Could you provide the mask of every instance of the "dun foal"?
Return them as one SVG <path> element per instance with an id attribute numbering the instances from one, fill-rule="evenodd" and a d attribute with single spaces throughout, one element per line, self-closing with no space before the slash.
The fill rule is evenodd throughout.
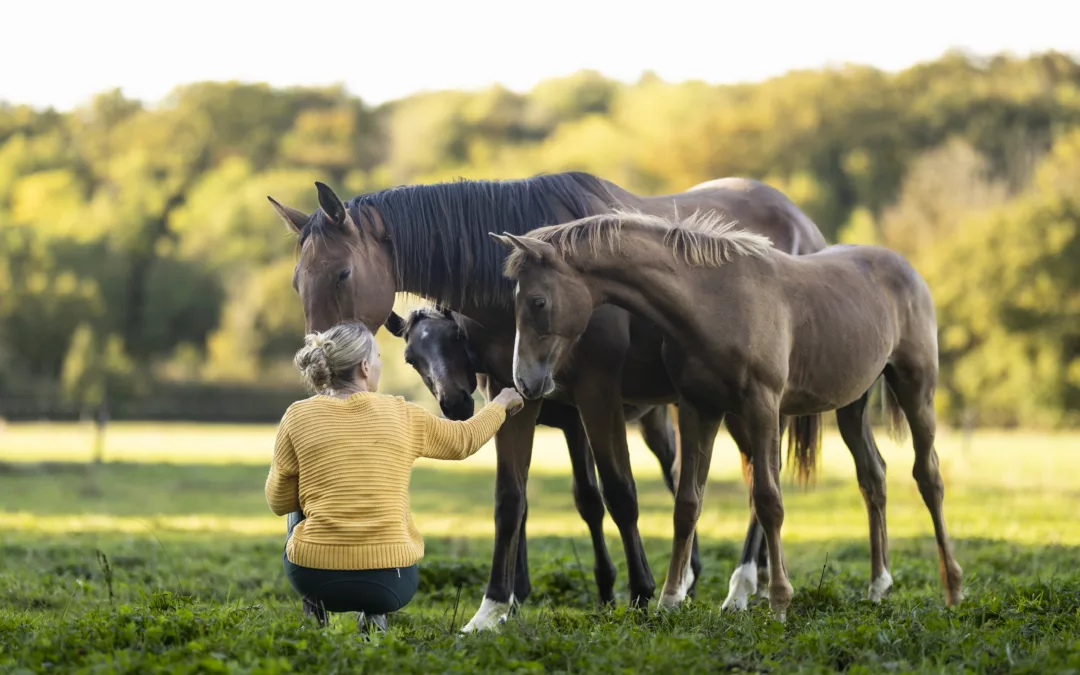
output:
<path id="1" fill-rule="evenodd" d="M 510 249 L 505 275 L 515 280 L 516 341 L 513 373 L 519 391 L 546 395 L 560 360 L 584 329 L 594 309 L 604 303 L 616 304 L 657 324 L 666 336 L 663 361 L 679 393 L 680 458 L 671 559 L 660 605 L 678 605 L 686 597 L 690 553 L 717 431 L 726 414 L 740 449 L 752 466 L 752 507 L 764 531 L 769 555 L 769 604 L 782 621 L 793 593 L 784 565 L 780 535 L 784 512 L 779 484 L 780 416 L 811 415 L 837 409 L 842 437 L 855 457 L 858 471 L 881 471 L 881 509 L 868 497 L 871 525 L 872 588 L 892 585 L 887 569 L 883 466 L 873 440 L 867 413 L 868 390 L 883 373 L 894 430 L 906 414 L 915 445 L 914 477 L 934 525 L 947 604 L 960 603 L 962 571 L 954 556 L 942 514 L 943 489 L 934 442 L 936 424 L 933 403 L 938 371 L 935 307 L 925 282 L 899 254 L 876 246 L 833 246 L 818 253 L 794 257 L 773 248 L 766 237 L 736 229 L 716 217 L 688 219 L 679 223 L 636 213 L 618 212 L 534 230 L 523 236 L 491 235 Z"/>

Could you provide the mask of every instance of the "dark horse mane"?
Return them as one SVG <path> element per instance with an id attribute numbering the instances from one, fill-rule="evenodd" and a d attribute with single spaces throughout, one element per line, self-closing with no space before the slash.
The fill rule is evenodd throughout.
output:
<path id="1" fill-rule="evenodd" d="M 507 232 L 523 234 L 539 227 L 581 218 L 598 212 L 597 199 L 609 210 L 618 204 L 601 178 L 582 172 L 565 172 L 504 181 L 461 180 L 425 185 L 406 185 L 354 197 L 345 206 L 353 222 L 359 224 L 366 207 L 376 209 L 387 229 L 394 256 L 398 287 L 429 298 L 442 305 L 470 302 L 503 305 L 512 305 L 512 283 L 502 276 L 507 249 L 490 238 L 488 232 Z M 324 218 L 313 217 L 301 232 L 300 244 L 311 236 L 333 239 L 333 229 Z"/>

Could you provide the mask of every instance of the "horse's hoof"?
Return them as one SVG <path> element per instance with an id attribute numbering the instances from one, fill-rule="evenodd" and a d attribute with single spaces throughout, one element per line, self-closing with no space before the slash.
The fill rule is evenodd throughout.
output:
<path id="1" fill-rule="evenodd" d="M 878 604 L 887 595 L 892 586 L 893 582 L 891 575 L 887 570 L 884 570 L 881 575 L 872 581 L 869 587 L 868 594 L 868 600 L 873 603 Z"/>
<path id="2" fill-rule="evenodd" d="M 729 593 L 721 607 L 722 612 L 730 609 L 745 610 L 748 605 L 748 599 L 756 593 L 758 586 L 758 579 L 757 566 L 755 562 L 750 562 L 741 565 L 735 570 L 729 582 Z"/>
<path id="3" fill-rule="evenodd" d="M 472 619 L 461 629 L 461 633 L 475 633 L 487 631 L 497 631 L 499 626 L 506 622 L 511 608 L 514 603 L 514 597 L 512 593 L 508 602 L 497 602 L 487 597 L 483 599 L 481 606 Z"/>

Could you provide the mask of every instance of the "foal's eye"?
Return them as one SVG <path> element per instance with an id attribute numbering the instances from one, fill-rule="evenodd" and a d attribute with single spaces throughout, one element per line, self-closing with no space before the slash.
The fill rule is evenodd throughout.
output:
<path id="1" fill-rule="evenodd" d="M 546 306 L 546 299 L 542 297 L 532 298 L 532 303 L 533 307 L 538 309 L 542 308 Z"/>
<path id="2" fill-rule="evenodd" d="M 339 283 L 343 281 L 349 277 L 351 273 L 351 269 L 347 268 L 341 271 L 338 276 L 338 281 Z"/>

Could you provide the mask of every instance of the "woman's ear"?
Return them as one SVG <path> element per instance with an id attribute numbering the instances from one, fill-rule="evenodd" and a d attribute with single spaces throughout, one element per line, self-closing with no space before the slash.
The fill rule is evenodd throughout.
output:
<path id="1" fill-rule="evenodd" d="M 370 366 L 369 362 L 365 361 L 357 366 L 356 374 L 358 379 L 367 380 L 369 376 L 370 372 Z"/>

